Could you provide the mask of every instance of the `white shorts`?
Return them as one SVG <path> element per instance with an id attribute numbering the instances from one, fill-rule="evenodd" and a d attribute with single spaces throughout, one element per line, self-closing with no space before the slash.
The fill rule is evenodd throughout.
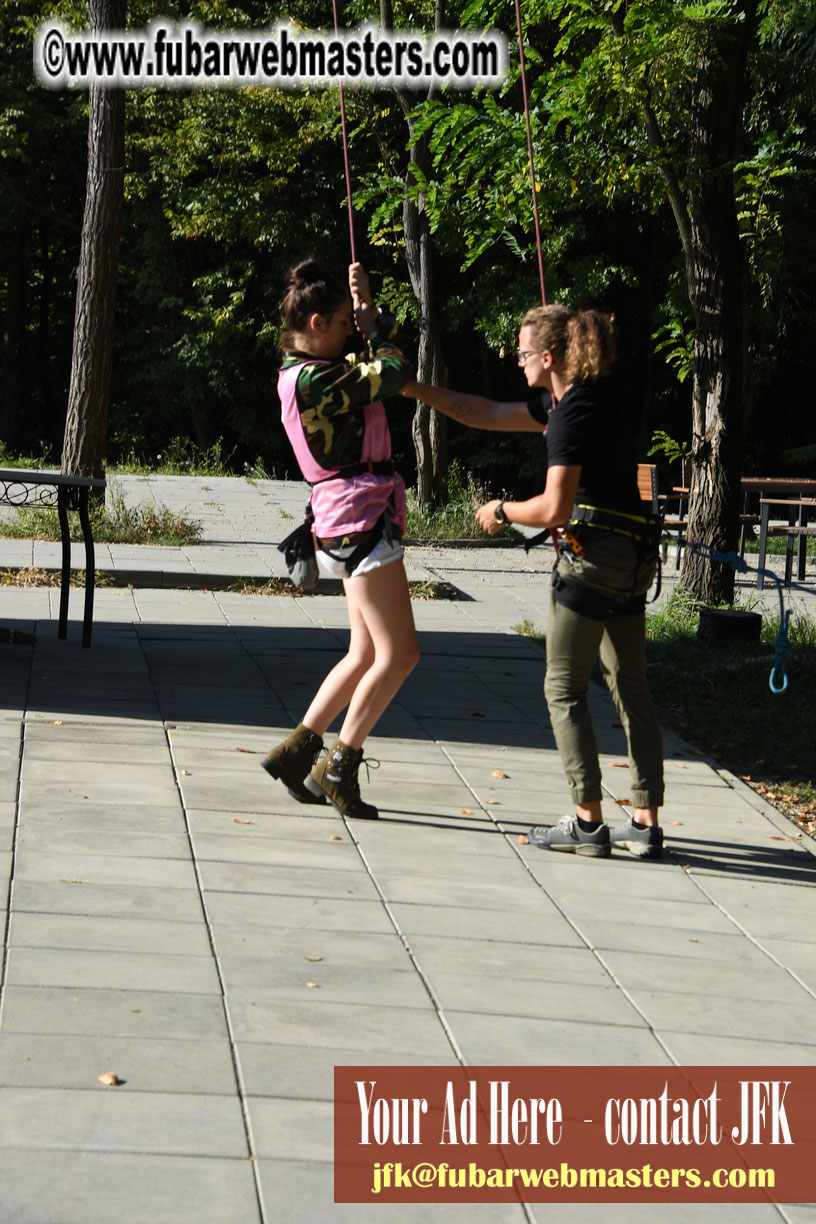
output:
<path id="1" fill-rule="evenodd" d="M 350 576 L 343 561 L 355 551 L 356 545 L 331 550 L 331 556 L 319 547 L 314 550 L 321 576 L 339 578 L 357 577 L 402 559 L 404 551 L 401 541 L 394 539 L 390 545 L 383 537 L 377 543 L 370 553 L 362 560 Z"/>

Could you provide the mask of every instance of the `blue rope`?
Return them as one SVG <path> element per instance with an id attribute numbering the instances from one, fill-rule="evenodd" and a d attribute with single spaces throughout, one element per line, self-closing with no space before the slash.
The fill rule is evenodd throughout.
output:
<path id="1" fill-rule="evenodd" d="M 779 614 L 780 626 L 774 642 L 775 652 L 775 660 L 769 676 L 769 686 L 772 693 L 777 694 L 784 692 L 788 686 L 787 665 L 790 649 L 788 634 L 791 610 L 784 607 L 783 588 L 782 580 L 772 571 L 764 567 L 750 566 L 735 550 L 724 553 L 703 544 L 666 534 L 664 538 L 687 547 L 706 556 L 711 560 L 726 564 L 739 573 L 751 572 L 761 574 L 775 582 L 779 601 Z"/>

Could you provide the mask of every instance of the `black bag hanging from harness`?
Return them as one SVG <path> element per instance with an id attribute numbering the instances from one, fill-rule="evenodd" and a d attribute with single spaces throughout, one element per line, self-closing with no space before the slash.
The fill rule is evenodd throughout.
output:
<path id="1" fill-rule="evenodd" d="M 316 585 L 319 574 L 312 531 L 314 519 L 309 501 L 306 508 L 306 516 L 303 522 L 277 546 L 283 554 L 290 577 L 295 586 L 304 590 L 312 590 Z"/>

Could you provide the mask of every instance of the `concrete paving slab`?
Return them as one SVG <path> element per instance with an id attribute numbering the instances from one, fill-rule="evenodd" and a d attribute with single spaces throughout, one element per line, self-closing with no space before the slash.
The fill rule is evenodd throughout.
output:
<path id="1" fill-rule="evenodd" d="M 366 1067 L 371 1064 L 371 1056 L 363 1051 L 339 1047 L 310 1048 L 305 1046 L 279 1045 L 272 1042 L 257 1043 L 241 1042 L 240 1060 L 243 1079 L 249 1097 L 267 1096 L 281 1098 L 332 1102 L 334 1095 L 334 1066 L 355 1066 Z M 402 1050 L 377 1053 L 377 1065 L 392 1066 L 428 1066 L 425 1055 Z M 436 1057 L 433 1065 L 460 1066 L 452 1051 L 447 1058 Z"/>
<path id="2" fill-rule="evenodd" d="M 132 918 L 168 919 L 193 922 L 201 920 L 201 903 L 199 893 L 193 888 L 161 887 L 145 884 L 122 883 L 116 881 L 95 883 L 77 878 L 59 878 L 41 881 L 30 881 L 15 879 L 13 894 L 14 911 L 50 914 L 67 914 Z"/>
<path id="3" fill-rule="evenodd" d="M 276 895 L 232 892 L 212 892 L 207 895 L 207 911 L 216 929 L 231 926 L 254 926 L 266 930 L 272 928 L 330 931 L 393 932 L 393 926 L 383 905 L 377 896 L 351 897 L 346 893 L 337 897 L 305 896 L 298 893 Z"/>
<path id="4" fill-rule="evenodd" d="M 611 985 L 609 974 L 591 949 L 576 946 L 525 942 L 525 930 L 518 929 L 518 941 L 457 938 L 423 934 L 410 934 L 410 947 L 425 973 L 434 981 L 467 979 L 474 975 L 492 974 L 497 981 L 536 982 L 599 985 Z"/>
<path id="5" fill-rule="evenodd" d="M 251 1098 L 247 1100 L 257 1155 L 261 1158 L 331 1162 L 333 1150 L 333 1103 L 325 1101 L 286 1099 L 265 1097 Z"/>
<path id="6" fill-rule="evenodd" d="M 98 1075 L 112 1070 L 129 1091 L 139 1093 L 199 1094 L 234 1096 L 236 1089 L 235 1071 L 228 1044 L 219 1040 L 150 1039 L 52 1034 L 5 1033 L 0 1044 L 0 1085 L 15 1087 L 43 1087 L 97 1091 Z"/>
<path id="7" fill-rule="evenodd" d="M 419 934 L 433 934 L 466 940 L 482 941 L 494 939 L 511 941 L 522 935 L 531 943 L 586 946 L 575 931 L 566 921 L 551 901 L 542 894 L 535 909 L 519 912 L 516 906 L 506 908 L 488 909 L 477 904 L 470 907 L 452 902 L 445 893 L 447 905 L 436 902 L 412 903 L 389 902 L 389 909 L 401 930 L 410 938 Z"/>
<path id="8" fill-rule="evenodd" d="M 10 986 L 60 986 L 109 990 L 185 991 L 192 995 L 209 994 L 220 995 L 221 989 L 214 962 L 202 956 L 155 955 L 150 952 L 39 948 L 13 946 L 9 952 L 6 982 Z"/>
<path id="9" fill-rule="evenodd" d="M 42 824 L 32 827 L 26 826 L 26 831 L 20 834 L 17 848 L 37 851 L 41 845 L 47 844 L 52 855 L 92 855 L 155 858 L 189 860 L 190 848 L 184 830 L 152 833 L 120 827 L 108 830 L 88 826 L 88 818 L 83 811 L 79 818 L 84 828 L 72 828 L 73 820 L 63 815 L 50 823 L 46 833 Z"/>
<path id="10" fill-rule="evenodd" d="M 60 883 L 74 881 L 84 884 L 110 885 L 114 884 L 133 885 L 145 888 L 191 890 L 197 887 L 191 864 L 187 861 L 161 858 L 135 857 L 124 855 L 84 854 L 71 850 L 60 854 L 21 848 L 16 861 L 15 877 L 18 881 Z"/>
<path id="11" fill-rule="evenodd" d="M 187 817 L 197 845 L 202 845 L 201 838 L 215 838 L 219 847 L 226 851 L 233 845 L 239 848 L 243 840 L 278 841 L 293 840 L 323 842 L 339 836 L 343 842 L 350 839 L 336 812 L 328 806 L 315 805 L 309 812 L 300 803 L 288 808 L 282 792 L 278 811 L 266 810 L 234 816 L 230 813 L 217 810 L 187 809 Z"/>
<path id="12" fill-rule="evenodd" d="M 290 1161 L 267 1159 L 259 1160 L 259 1172 L 266 1199 L 291 1204 L 286 1224 L 312 1224 L 319 1220 L 330 1220 L 339 1224 L 359 1224 L 360 1220 L 401 1224 L 417 1220 L 417 1204 L 368 1204 L 363 1208 L 358 1204 L 334 1204 L 333 1169 L 327 1162 Z M 525 1219 L 522 1207 L 512 1204 L 428 1204 L 421 1204 L 421 1219 L 429 1224 L 443 1223 L 460 1224 L 473 1220 L 481 1224 L 522 1224 Z"/>
<path id="13" fill-rule="evenodd" d="M 150 1038 L 164 1039 L 223 1040 L 227 1037 L 222 1001 L 213 995 L 127 990 L 19 986 L 6 989 L 4 1003 L 3 1032 Z"/>
<path id="14" fill-rule="evenodd" d="M 695 955 L 674 955 L 671 960 L 672 981 L 681 992 L 707 998 L 713 994 L 724 994 L 744 1005 L 744 1000 L 799 1001 L 801 989 L 786 970 L 756 948 L 750 946 L 735 959 L 701 958 L 696 947 L 688 947 Z M 635 958 L 630 953 L 605 950 L 603 954 L 604 965 L 630 990 L 646 989 L 666 979 L 666 955 L 641 953 Z"/>
<path id="15" fill-rule="evenodd" d="M 489 1016 L 543 1018 L 591 1024 L 616 1025 L 637 1024 L 641 1018 L 627 998 L 610 981 L 605 984 L 580 982 L 574 984 L 549 980 L 547 976 L 547 957 L 545 953 L 541 958 L 542 980 L 474 973 L 464 975 L 451 967 L 439 974 L 427 973 L 430 984 L 446 1014 L 465 1012 Z"/>
<path id="16" fill-rule="evenodd" d="M 261 895 L 277 894 L 283 896 L 306 897 L 376 899 L 377 893 L 373 883 L 361 868 L 359 872 L 344 870 L 341 866 L 335 869 L 290 867 L 284 868 L 260 865 L 206 862 L 201 864 L 201 875 L 205 893 L 234 892 Z"/>
<path id="17" fill-rule="evenodd" d="M 567 1065 L 609 1065 L 653 1066 L 670 1065 L 670 1060 L 663 1047 L 644 1022 L 623 1025 L 580 1023 L 572 1019 L 556 1019 L 450 1011 L 445 1015 L 455 1032 L 458 1044 L 469 1064 L 526 1066 Z"/>
<path id="18" fill-rule="evenodd" d="M 144 1224 L 147 1220 L 169 1224 L 262 1224 L 254 1173 L 251 1161 L 190 1155 L 184 1157 L 15 1148 L 0 1151 L 0 1184 L 4 1185 L 3 1204 L 14 1224 L 110 1224 L 113 1217 L 121 1224 Z"/>
<path id="19" fill-rule="evenodd" d="M 697 997 L 677 991 L 648 991 L 633 988 L 629 992 L 633 1000 L 647 1017 L 651 1026 L 657 1030 L 667 1029 L 699 1034 L 731 1035 L 759 1040 L 771 1033 L 796 1033 L 798 1043 L 816 1048 L 816 1031 L 808 1027 L 808 1017 L 812 1016 L 814 999 L 803 992 L 800 999 L 788 996 L 782 1002 L 760 998 L 745 1001 L 741 1007 L 735 1007 L 732 997 L 709 994 L 702 1008 Z"/>
<path id="20" fill-rule="evenodd" d="M 215 1095 L 128 1092 L 126 1086 L 113 1090 L 99 1086 L 97 1090 L 34 1088 L 7 1088 L 0 1097 L 0 1148 L 28 1148 L 36 1143 L 40 1150 L 119 1151 L 174 1155 L 198 1155 L 236 1159 L 247 1156 L 246 1136 L 240 1108 L 232 1098 Z"/>
<path id="21" fill-rule="evenodd" d="M 450 1057 L 451 1045 L 432 1006 L 423 1009 L 328 1002 L 298 1003 L 294 1001 L 279 1002 L 238 998 L 231 1000 L 230 1008 L 237 1043 L 270 1041 L 274 1043 L 311 1046 L 336 1043 L 339 1038 L 349 1047 L 368 1053 L 374 1063 L 380 1050 L 389 1051 L 395 1047 L 425 1056 L 431 1064 L 437 1059 Z"/>
<path id="22" fill-rule="evenodd" d="M 787 1024 L 783 1034 L 768 1031 L 758 1038 L 746 1037 L 730 1033 L 726 1035 L 690 1033 L 663 1028 L 660 1035 L 680 1065 L 743 1066 L 811 1066 L 814 1058 L 813 1047 L 805 1033 L 803 1041 L 797 1040 L 797 1035 Z"/>
<path id="23" fill-rule="evenodd" d="M 150 951 L 151 955 L 211 957 L 212 953 L 207 931 L 201 922 L 166 921 L 134 917 L 90 917 L 74 914 L 46 914 L 15 911 L 12 915 L 8 941 L 15 948 L 64 948 L 123 953 Z"/>

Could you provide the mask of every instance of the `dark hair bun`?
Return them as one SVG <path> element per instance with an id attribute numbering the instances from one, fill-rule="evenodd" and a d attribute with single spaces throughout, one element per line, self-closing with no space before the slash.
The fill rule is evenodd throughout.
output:
<path id="1" fill-rule="evenodd" d="M 291 268 L 287 276 L 287 284 L 281 306 L 284 320 L 288 331 L 281 340 L 284 347 L 290 342 L 291 334 L 301 332 L 306 327 L 309 317 L 316 313 L 327 317 L 350 298 L 347 287 L 325 270 L 322 264 L 315 258 L 309 257 Z"/>
<path id="2" fill-rule="evenodd" d="M 313 284 L 326 281 L 325 271 L 317 259 L 307 258 L 291 269 L 289 273 L 288 283 L 291 287 L 300 289 Z"/>

